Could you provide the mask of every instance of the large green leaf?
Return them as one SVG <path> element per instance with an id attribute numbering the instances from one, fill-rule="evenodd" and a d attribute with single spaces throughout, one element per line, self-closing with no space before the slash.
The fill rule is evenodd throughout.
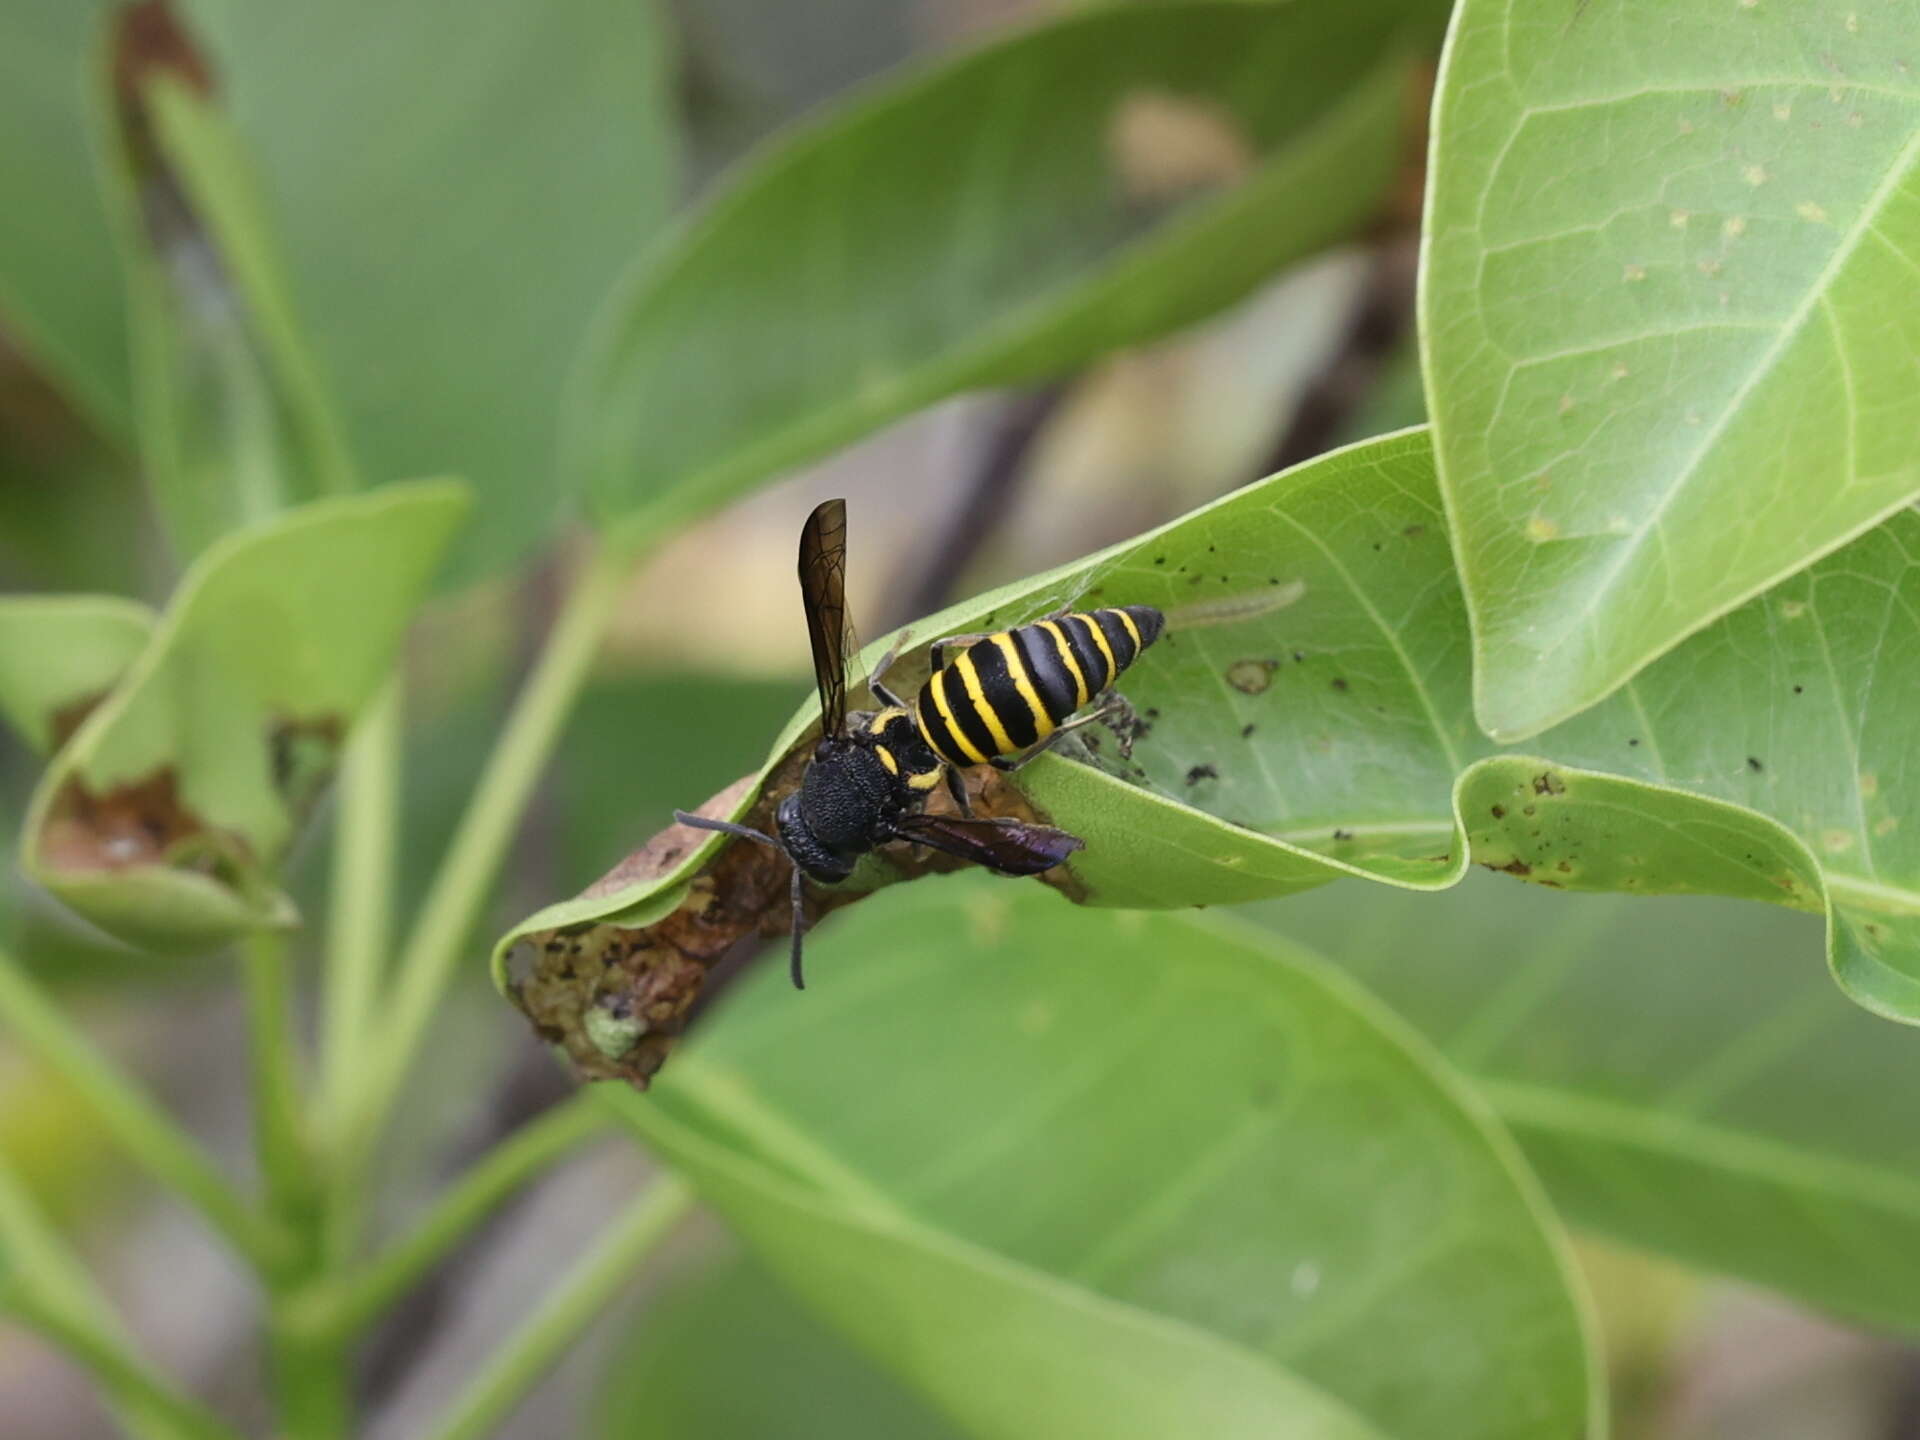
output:
<path id="1" fill-rule="evenodd" d="M 0 711 L 37 754 L 50 754 L 126 671 L 149 640 L 154 624 L 154 614 L 145 606 L 112 596 L 30 596 L 0 598 Z"/>
<path id="2" fill-rule="evenodd" d="M 102 928 L 145 947 L 199 948 L 293 917 L 274 874 L 302 813 L 315 798 L 356 712 L 385 676 L 412 611 L 467 504 L 465 488 L 449 482 L 416 482 L 371 496 L 320 502 L 217 543 L 194 565 L 148 646 L 106 702 L 90 714 L 44 776 L 29 811 L 22 851 L 30 875 Z"/>
<path id="3" fill-rule="evenodd" d="M 611 1358 L 591 1433 L 609 1440 L 958 1440 L 962 1433 L 940 1418 L 897 1381 L 846 1345 L 775 1285 L 761 1267 L 736 1257 L 707 1264 L 664 1295 L 648 1300 L 628 1341 Z"/>
<path id="4" fill-rule="evenodd" d="M 421 473 L 460 473 L 485 498 L 455 560 L 460 573 L 510 560 L 541 538 L 563 496 L 552 480 L 560 386 L 594 306 L 664 218 L 675 195 L 668 74 L 655 6 L 612 0 L 543 5 L 514 0 L 468 0 L 455 10 L 374 0 L 315 5 L 289 0 L 191 0 L 183 7 L 213 63 L 220 100 L 255 172 L 261 213 L 280 251 L 293 303 L 340 407 L 360 471 L 375 484 Z"/>
<path id="5" fill-rule="evenodd" d="M 1680 640 L 1858 534 L 1920 492 L 1920 309 L 1909 303 L 1920 267 L 1920 78 L 1905 47 L 1920 30 L 1917 0 L 1846 0 L 1683 6 L 1652 0 L 1573 6 L 1565 0 L 1462 0 L 1437 99 L 1422 310 L 1427 376 L 1449 508 L 1473 619 L 1479 721 L 1502 740 L 1525 738 L 1600 699 Z"/>
<path id="6" fill-rule="evenodd" d="M 189 76 L 161 68 L 139 80 L 143 124 L 123 134 L 114 181 L 128 289 L 141 460 L 177 558 L 190 561 L 222 537 L 308 500 L 350 489 L 355 478 L 338 418 L 300 327 L 243 153 L 230 127 Z M 195 226 L 195 217 L 217 239 L 217 253 Z"/>
<path id="7" fill-rule="evenodd" d="M 677 516 L 712 507 L 758 480 L 961 389 L 1030 380 L 1197 319 L 1241 296 L 1286 263 L 1349 232 L 1375 207 L 1394 166 L 1406 73 L 1405 0 L 1365 0 L 1347 5 L 1144 4 L 1102 9 L 1027 31 L 884 88 L 771 147 L 706 212 L 636 270 L 609 306 L 571 406 L 568 455 L 606 521 L 657 505 Z"/>
<path id="8" fill-rule="evenodd" d="M 1531 1436 L 1579 1434 L 1588 1414 L 1589 1361 L 1571 1275 L 1552 1220 L 1505 1141 L 1437 1061 L 1365 994 L 1269 936 L 1210 918 L 1087 912 L 1036 889 L 969 875 L 879 895 L 822 937 L 805 997 L 765 966 L 649 1097 L 630 1096 L 626 1113 L 651 1144 L 688 1173 L 788 1286 L 977 1435 L 1006 1437 L 1327 1434 Z"/>
<path id="9" fill-rule="evenodd" d="M 100 0 L 15 0 L 0 18 L 0 134 L 6 137 L 6 161 L 0 172 L 0 312 L 9 333 L 106 433 L 124 441 L 132 429 L 125 295 L 101 185 L 94 107 L 105 62 L 104 19 L 112 7 Z"/>
<path id="10" fill-rule="evenodd" d="M 1859 1002 L 1897 1019 L 1920 1020 L 1920 830 L 1901 824 L 1915 780 L 1905 733 L 1920 672 L 1920 514 L 1906 513 L 1693 638 L 1607 702 L 1514 752 L 1495 749 L 1472 723 L 1467 629 L 1425 435 L 1411 431 L 1336 453 L 1223 499 L 1146 536 L 915 624 L 914 641 L 1029 620 L 1070 603 L 1150 602 L 1170 611 L 1169 633 L 1126 675 L 1122 688 L 1151 725 L 1124 765 L 1102 751 L 1044 757 L 1018 774 L 1019 798 L 1087 841 L 1067 865 L 1068 888 L 1092 902 L 1129 907 L 1235 903 L 1287 894 L 1348 874 L 1422 890 L 1455 884 L 1471 859 L 1559 888 L 1728 895 L 1829 912 L 1829 959 L 1839 981 Z M 579 898 L 539 914 L 505 937 L 497 955 L 541 931 L 599 921 L 629 970 L 652 964 L 651 938 L 631 935 L 673 908 L 717 841 L 686 831 Z M 812 713 L 804 709 L 773 747 L 774 766 L 719 808 L 766 828 L 772 800 L 790 784 Z M 745 921 L 779 925 L 782 900 L 771 885 Z M 925 650 L 913 648 L 892 679 L 910 688 L 926 673 Z M 898 855 L 897 874 L 925 867 Z"/>
<path id="11" fill-rule="evenodd" d="M 1441 1048 L 1516 1133 L 1562 1211 L 1574 1220 L 1704 1267 L 1743 1276 L 1853 1317 L 1911 1332 L 1920 1329 L 1920 1101 L 1914 1091 L 1914 1036 L 1851 1007 L 1805 959 L 1815 940 L 1813 921 L 1777 910 L 1718 901 L 1553 895 L 1481 876 L 1447 896 L 1361 894 L 1350 883 L 1268 908 L 1264 918 L 1340 960 Z"/>

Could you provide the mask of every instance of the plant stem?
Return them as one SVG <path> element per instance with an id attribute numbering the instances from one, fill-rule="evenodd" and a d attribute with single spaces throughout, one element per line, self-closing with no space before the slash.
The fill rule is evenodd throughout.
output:
<path id="1" fill-rule="evenodd" d="M 269 1268 L 285 1256 L 288 1241 L 270 1221 L 251 1210 L 196 1142 L 142 1092 L 68 1021 L 10 956 L 0 951 L 0 1018 L 30 1051 L 74 1088 L 106 1131 L 161 1182 L 198 1210 L 213 1228 L 256 1267 Z"/>
<path id="2" fill-rule="evenodd" d="M 475 1382 L 453 1403 L 449 1415 L 434 1434 L 436 1440 L 480 1440 L 511 1413 L 580 1333 L 610 1303 L 641 1263 L 693 1207 L 692 1189 L 676 1176 L 660 1179 L 625 1212 L 575 1264 L 498 1354 L 488 1358 Z"/>
<path id="3" fill-rule="evenodd" d="M 27 1285 L 15 1283 L 0 1300 L 0 1308 L 45 1338 L 94 1375 L 125 1413 L 136 1417 L 143 1433 L 172 1440 L 238 1440 L 238 1433 L 184 1395 L 119 1340 L 73 1308 L 49 1301 Z"/>
<path id="4" fill-rule="evenodd" d="M 345 1337 L 365 1328 L 401 1298 L 501 1203 L 543 1172 L 568 1151 L 611 1127 L 615 1116 L 584 1090 L 528 1123 L 480 1160 L 440 1197 L 410 1233 L 360 1271 L 309 1297 L 312 1313 L 307 1322 L 317 1331 Z"/>
<path id="5" fill-rule="evenodd" d="M 335 1127 L 344 1122 L 344 1105 L 371 1031 L 379 987 L 392 943 L 394 873 L 400 816 L 401 756 L 404 729 L 401 684 L 396 673 L 367 707 L 349 744 L 339 788 L 323 1005 L 321 1076 L 326 1116 Z"/>
<path id="6" fill-rule="evenodd" d="M 284 937 L 277 932 L 261 930 L 247 936 L 242 945 L 249 1032 L 251 1038 L 256 1144 L 272 1213 L 302 1232 L 313 1224 L 317 1179 L 315 1161 L 306 1133 L 297 1063 L 297 1042 L 292 1021 L 292 975 Z"/>
<path id="7" fill-rule="evenodd" d="M 179 1398 L 139 1357 L 120 1322 L 84 1268 L 36 1206 L 10 1165 L 0 1156 L 0 1258 L 10 1270 L 0 1308 L 16 1314 L 102 1378 L 125 1430 L 143 1440 L 224 1440 L 230 1433 L 208 1417 L 211 1428 L 185 1429 L 168 1416 L 191 1403 Z"/>
<path id="8" fill-rule="evenodd" d="M 411 1068 L 424 1035 L 452 977 L 517 826 L 574 701 L 587 678 L 603 632 L 616 607 L 639 545 L 634 541 L 600 540 L 575 580 L 549 640 L 521 692 L 479 782 L 402 954 L 387 1025 L 382 1026 L 355 1097 L 346 1150 L 356 1166 L 364 1163 Z"/>
<path id="9" fill-rule="evenodd" d="M 277 1302 L 269 1316 L 269 1355 L 281 1429 L 290 1440 L 344 1440 L 352 1433 L 353 1419 L 347 1348 L 330 1337 L 314 1337 L 289 1320 L 287 1310 Z"/>

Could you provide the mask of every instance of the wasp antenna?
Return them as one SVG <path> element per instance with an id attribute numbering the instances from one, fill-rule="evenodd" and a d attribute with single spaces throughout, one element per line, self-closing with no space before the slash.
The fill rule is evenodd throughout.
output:
<path id="1" fill-rule="evenodd" d="M 797 991 L 805 988 L 802 963 L 804 918 L 804 882 L 801 870 L 797 864 L 793 867 L 791 883 L 792 909 L 792 932 L 790 956 L 790 973 L 793 984 Z"/>
<path id="2" fill-rule="evenodd" d="M 774 838 L 764 833 L 746 826 L 702 816 L 675 809 L 673 813 L 676 822 L 690 827 L 718 832 L 739 838 L 752 840 L 778 850 L 782 848 Z"/>

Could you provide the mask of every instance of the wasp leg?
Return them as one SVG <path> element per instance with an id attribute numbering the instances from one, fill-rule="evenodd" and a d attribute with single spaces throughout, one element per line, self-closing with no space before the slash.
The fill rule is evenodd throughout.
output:
<path id="1" fill-rule="evenodd" d="M 897 644 L 885 652 L 870 674 L 868 684 L 871 693 L 882 705 L 895 708 L 907 708 L 906 702 L 885 683 L 885 677 L 897 658 L 898 650 Z"/>
<path id="2" fill-rule="evenodd" d="M 792 928 L 790 958 L 790 975 L 794 986 L 798 991 L 805 988 L 802 964 L 804 924 L 804 880 L 802 872 L 797 864 L 793 866 L 791 882 L 792 914 Z"/>
<path id="3" fill-rule="evenodd" d="M 1115 734 L 1123 757 L 1131 758 L 1131 747 L 1140 723 L 1132 705 L 1116 691 L 1109 691 L 1101 698 L 1099 707 L 1067 721 L 1035 745 L 1017 755 L 991 757 L 989 763 L 998 769 L 1009 773 L 1019 770 L 1071 732 L 1090 724 L 1101 723 Z"/>
<path id="4" fill-rule="evenodd" d="M 945 771 L 945 782 L 950 795 L 961 815 L 971 817 L 973 812 L 965 787 L 964 779 L 956 768 L 948 766 Z"/>
<path id="5" fill-rule="evenodd" d="M 930 656 L 932 667 L 937 670 L 945 667 L 944 652 L 949 647 L 956 646 L 962 648 L 988 638 L 990 634 L 999 632 L 974 632 L 946 637 L 930 645 Z"/>
<path id="6" fill-rule="evenodd" d="M 713 819 L 675 809 L 673 813 L 676 821 L 689 827 L 713 831 L 757 842 L 778 850 L 784 849 L 773 837 L 752 828 L 731 822 Z"/>

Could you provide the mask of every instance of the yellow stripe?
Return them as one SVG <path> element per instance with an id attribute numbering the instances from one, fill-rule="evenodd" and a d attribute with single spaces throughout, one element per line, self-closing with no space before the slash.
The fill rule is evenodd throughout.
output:
<path id="1" fill-rule="evenodd" d="M 1016 748 L 993 708 L 987 701 L 969 650 L 962 653 L 949 669 L 959 674 L 973 708 L 989 730 L 990 737 L 998 748 L 995 753 L 1003 755 L 1013 752 Z"/>
<path id="2" fill-rule="evenodd" d="M 1108 670 L 1107 683 L 1110 687 L 1117 678 L 1119 670 L 1111 646 L 1095 616 L 1083 613 L 1077 616 L 1085 621 L 1091 633 L 1093 639 L 1106 661 Z"/>
<path id="3" fill-rule="evenodd" d="M 889 707 L 876 712 L 868 724 L 868 729 L 876 734 L 882 731 L 896 718 L 904 718 L 908 715 L 905 709 L 898 707 Z"/>
<path id="4" fill-rule="evenodd" d="M 1131 616 L 1123 609 L 1115 609 L 1112 613 L 1117 614 L 1132 639 L 1136 655 L 1140 649 L 1140 633 Z"/>
<path id="5" fill-rule="evenodd" d="M 889 749 L 883 745 L 874 747 L 875 753 L 890 774 L 898 775 L 899 771 L 898 763 Z"/>
<path id="6" fill-rule="evenodd" d="M 1053 639 L 1060 656 L 1075 682 L 1077 693 L 1075 709 L 1085 706 L 1090 698 L 1086 678 L 1073 653 L 1066 635 L 1057 622 L 1044 620 L 1040 625 Z"/>
<path id="7" fill-rule="evenodd" d="M 944 723 L 947 734 L 953 739 L 972 764 L 985 764 L 988 757 L 978 752 L 957 723 L 944 692 L 949 671 L 944 669 L 934 674 L 927 689 L 933 696 L 937 712 Z M 935 744 L 936 751 L 943 748 Z"/>
<path id="8" fill-rule="evenodd" d="M 939 769 L 922 772 L 908 776 L 907 783 L 912 790 L 931 790 L 941 782 L 943 772 Z"/>
<path id="9" fill-rule="evenodd" d="M 1033 717 L 1036 729 L 1036 740 L 1047 737 L 1055 727 L 1053 720 L 1047 713 L 1026 669 L 1025 664 L 1010 634 L 1003 632 L 990 637 L 1004 657 L 1008 673 L 1021 697 L 1026 702 Z"/>

